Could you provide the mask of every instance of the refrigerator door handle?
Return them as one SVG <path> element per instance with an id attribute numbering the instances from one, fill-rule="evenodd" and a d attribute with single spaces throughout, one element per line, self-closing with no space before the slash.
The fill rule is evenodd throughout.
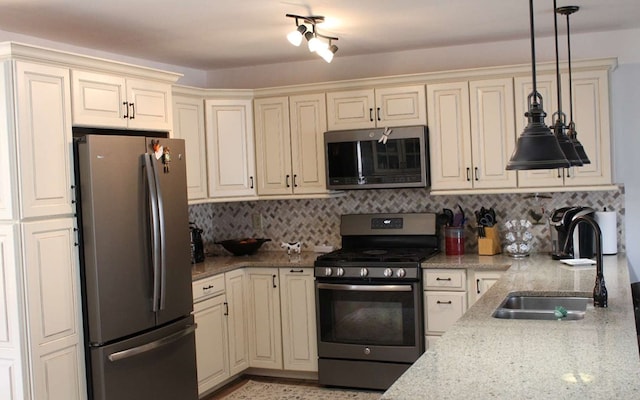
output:
<path id="1" fill-rule="evenodd" d="M 161 256 L 160 235 L 159 222 L 158 203 L 157 188 L 153 165 L 152 154 L 144 154 L 143 156 L 146 175 L 146 179 L 149 191 L 151 221 L 152 223 L 152 244 L 153 284 L 153 292 L 152 311 L 157 312 L 159 303 L 161 284 L 160 276 L 161 265 L 160 260 Z"/>
<path id="2" fill-rule="evenodd" d="M 166 261 L 166 230 L 165 215 L 163 195 L 158 174 L 158 169 L 155 162 L 152 162 L 153 169 L 153 173 L 156 190 L 157 202 L 157 213 L 159 221 L 158 231 L 159 235 L 160 257 L 159 261 L 160 267 L 160 273 L 159 310 L 164 310 L 166 301 L 166 272 L 167 268 Z M 153 155 L 149 153 L 149 158 L 153 161 Z"/>
<path id="3" fill-rule="evenodd" d="M 172 343 L 194 332 L 197 327 L 197 323 L 192 325 L 188 325 L 185 329 L 155 341 L 139 346 L 116 352 L 109 354 L 107 358 L 112 362 L 114 362 L 136 356 L 153 350 Z"/>

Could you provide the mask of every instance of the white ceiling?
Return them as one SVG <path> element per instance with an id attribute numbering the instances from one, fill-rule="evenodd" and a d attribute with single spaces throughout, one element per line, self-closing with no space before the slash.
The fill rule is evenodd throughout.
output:
<path id="1" fill-rule="evenodd" d="M 278 0 L 0 0 L 0 30 L 18 33 L 83 47 L 176 65 L 204 70 L 317 59 L 323 61 L 303 48 L 296 48 L 287 42 L 285 35 L 295 28 L 294 20 L 284 16 L 288 13 L 303 15 L 323 15 L 327 20 L 317 27 L 319 33 L 339 37 L 337 57 L 525 38 L 529 38 L 529 2 L 525 0 Z M 640 28 L 640 0 L 557 0 L 557 6 L 578 5 L 581 10 L 570 17 L 571 34 L 622 29 Z M 553 0 L 538 0 L 534 2 L 536 37 L 553 35 Z M 566 19 L 561 15 L 558 22 L 561 36 L 566 33 Z"/>

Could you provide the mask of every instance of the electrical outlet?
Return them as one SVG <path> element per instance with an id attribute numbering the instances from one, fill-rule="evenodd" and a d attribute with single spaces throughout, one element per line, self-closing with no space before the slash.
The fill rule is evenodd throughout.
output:
<path id="1" fill-rule="evenodd" d="M 252 215 L 252 221 L 253 227 L 255 231 L 261 231 L 262 229 L 262 219 L 261 214 L 257 213 Z"/>

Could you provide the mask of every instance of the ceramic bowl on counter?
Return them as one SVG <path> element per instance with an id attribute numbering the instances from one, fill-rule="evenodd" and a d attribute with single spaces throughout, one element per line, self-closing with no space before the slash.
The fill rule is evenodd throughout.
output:
<path id="1" fill-rule="evenodd" d="M 224 249 L 236 256 L 249 255 L 256 253 L 259 248 L 266 242 L 271 241 L 271 239 L 265 238 L 244 238 L 240 239 L 234 239 L 219 241 L 214 243 L 222 245 Z"/>

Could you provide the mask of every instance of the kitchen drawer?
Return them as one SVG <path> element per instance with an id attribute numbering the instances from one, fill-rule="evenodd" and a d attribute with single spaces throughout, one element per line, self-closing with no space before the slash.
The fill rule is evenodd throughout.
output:
<path id="1" fill-rule="evenodd" d="M 466 291 L 466 270 L 461 269 L 457 270 L 445 269 L 441 270 L 436 269 L 432 270 L 424 270 L 424 290 L 441 290 Z"/>
<path id="2" fill-rule="evenodd" d="M 225 283 L 224 274 L 220 274 L 215 276 L 198 280 L 192 283 L 193 298 L 194 302 L 197 302 L 205 299 L 225 292 Z"/>
<path id="3" fill-rule="evenodd" d="M 447 331 L 465 312 L 467 308 L 466 293 L 462 292 L 433 292 L 427 291 L 424 298 L 425 312 L 425 331 L 428 335 L 433 334 L 441 334 Z"/>

